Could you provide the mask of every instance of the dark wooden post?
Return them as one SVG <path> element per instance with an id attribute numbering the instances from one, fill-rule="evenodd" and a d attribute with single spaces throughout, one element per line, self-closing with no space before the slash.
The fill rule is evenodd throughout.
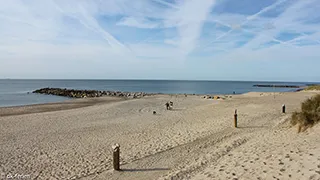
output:
<path id="1" fill-rule="evenodd" d="M 234 119 L 234 127 L 237 128 L 237 109 L 235 110 Z"/>
<path id="2" fill-rule="evenodd" d="M 300 124 L 298 124 L 298 132 L 299 134 L 302 130 L 302 125 Z"/>
<path id="3" fill-rule="evenodd" d="M 284 103 L 282 106 L 282 113 L 286 113 L 286 108 Z"/>
<path id="4" fill-rule="evenodd" d="M 120 145 L 118 144 L 116 144 L 112 146 L 113 152 L 113 164 L 114 170 L 119 171 L 120 169 Z"/>

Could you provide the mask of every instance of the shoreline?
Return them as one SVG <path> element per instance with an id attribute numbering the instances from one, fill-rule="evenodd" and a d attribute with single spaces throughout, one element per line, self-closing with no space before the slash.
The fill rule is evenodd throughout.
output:
<path id="1" fill-rule="evenodd" d="M 139 98 L 135 99 L 123 97 L 105 96 L 89 98 L 71 98 L 67 100 L 59 102 L 34 104 L 13 106 L 5 107 L 0 107 L 0 117 L 12 116 L 29 114 L 51 112 L 55 112 L 75 109 L 88 107 L 101 104 L 107 104 L 116 102 L 133 100 L 153 98 L 161 97 L 165 97 L 169 99 L 172 98 L 178 98 L 185 97 L 183 98 L 189 97 L 196 97 L 200 99 L 207 100 L 214 100 L 212 101 L 221 100 L 231 99 L 234 97 L 254 97 L 271 96 L 284 94 L 297 93 L 295 92 L 259 92 L 254 91 L 241 94 L 228 94 L 230 95 L 224 94 L 215 95 L 199 94 L 162 94 L 162 93 L 146 96 Z M 305 92 L 312 92 L 316 93 L 319 91 L 302 91 Z"/>
<path id="2" fill-rule="evenodd" d="M 145 97 L 135 99 L 122 97 L 117 97 L 107 96 L 88 98 L 71 98 L 67 100 L 59 102 L 47 103 L 32 104 L 26 105 L 11 106 L 5 107 L 0 107 L 0 117 L 20 115 L 29 114 L 39 113 L 52 112 L 82 108 L 101 104 L 106 104 L 123 101 L 128 101 L 132 100 L 145 99 L 155 97 L 162 97 L 164 96 L 168 98 L 177 96 L 180 97 L 185 97 L 185 94 L 162 94 L 161 93 L 157 94 L 148 96 L 143 96 Z M 197 95 L 189 94 L 188 96 L 192 97 L 196 96 L 197 97 L 201 97 L 202 100 L 203 99 L 211 99 L 209 98 L 202 98 L 204 96 L 208 97 L 206 96 L 208 95 Z M 212 98 L 213 99 L 214 96 L 207 96 Z"/>
<path id="3" fill-rule="evenodd" d="M 63 97 L 63 99 L 53 100 L 40 100 L 36 103 L 32 102 L 32 98 L 27 101 L 21 101 L 17 100 L 17 103 L 10 104 L 11 99 L 6 99 L 9 103 L 3 103 L 0 108 L 12 108 L 24 106 L 36 105 L 56 103 L 62 103 L 62 102 L 74 99 L 90 98 L 97 97 L 115 97 L 136 98 L 140 98 L 145 96 L 160 95 L 189 95 L 187 96 L 194 95 L 200 96 L 233 95 L 239 95 L 251 92 L 250 91 L 246 92 L 241 92 L 233 91 L 226 93 L 168 93 L 146 92 L 124 91 L 119 91 L 115 90 L 113 91 L 89 90 L 58 88 L 49 88 L 49 85 L 48 88 L 44 88 L 38 89 L 31 91 L 30 90 L 24 95 L 31 94 L 42 94 L 41 98 L 45 99 L 45 95 L 51 95 L 57 97 Z M 293 92 L 302 91 L 309 86 L 303 86 L 303 88 L 298 88 L 285 90 L 281 90 L 277 91 L 278 90 L 267 91 L 256 89 L 252 91 L 259 92 L 264 92 L 269 93 L 274 91 L 274 93 L 285 92 Z M 0 97 L 5 95 L 6 94 L 1 94 Z"/>
<path id="4" fill-rule="evenodd" d="M 41 103 L 35 104 L 31 104 L 12 106 L 6 106 L 0 107 L 0 117 L 18 115 L 48 112 L 76 109 L 80 108 L 87 107 L 99 104 L 105 104 L 115 102 L 123 101 L 134 100 L 133 98 L 122 97 L 112 96 L 102 96 L 100 97 L 79 98 L 75 98 L 65 97 L 69 99 L 63 101 L 57 102 Z M 134 98 L 137 99 L 143 99 L 151 97 L 163 96 L 168 97 L 186 97 L 186 95 L 192 97 L 198 97 L 201 99 L 209 99 L 214 100 L 216 96 L 219 99 L 224 99 L 229 98 L 235 96 L 244 96 L 248 94 L 252 96 L 261 96 L 288 93 L 293 93 L 301 91 L 287 92 L 266 92 L 253 91 L 240 94 L 215 94 L 217 95 L 209 94 L 182 94 L 184 93 L 176 94 L 160 93 L 156 93 L 149 95 L 144 96 L 140 98 Z M 57 95 L 44 94 L 42 95 L 49 96 L 55 96 Z M 311 92 L 317 92 L 316 90 Z M 302 91 L 305 92 L 307 91 Z"/>
<path id="5" fill-rule="evenodd" d="M 50 112 L 58 111 L 75 109 L 92 106 L 95 105 L 104 103 L 105 104 L 115 102 L 123 101 L 126 100 L 122 98 L 110 97 L 103 97 L 99 98 L 77 99 L 72 99 L 60 102 L 49 103 L 45 103 L 26 105 L 13 106 L 5 107 L 0 107 L 0 117 L 11 116 L 29 114 L 39 113 Z"/>

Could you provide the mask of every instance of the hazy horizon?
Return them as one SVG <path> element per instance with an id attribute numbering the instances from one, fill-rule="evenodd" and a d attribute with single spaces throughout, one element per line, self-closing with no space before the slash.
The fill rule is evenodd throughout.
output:
<path id="1" fill-rule="evenodd" d="M 70 81 L 112 81 L 196 81 L 215 82 L 220 82 L 218 81 L 224 82 L 222 81 L 229 82 L 266 82 L 264 83 L 273 82 L 277 82 L 281 83 L 282 82 L 287 83 L 285 82 L 292 83 L 320 83 L 320 81 L 290 81 L 272 80 L 227 80 L 229 79 L 223 80 L 215 80 L 197 79 L 193 80 L 189 79 L 105 79 L 101 78 L 93 79 L 57 79 L 53 78 L 49 79 L 43 79 L 39 78 L 35 79 L 19 78 L 0 78 L 0 80 L 40 80 L 38 81 L 45 80 L 50 80 L 65 81 L 63 80 Z"/>

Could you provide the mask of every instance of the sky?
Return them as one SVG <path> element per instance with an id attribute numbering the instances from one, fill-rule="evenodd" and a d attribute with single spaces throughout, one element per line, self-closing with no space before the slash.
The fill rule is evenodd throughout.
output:
<path id="1" fill-rule="evenodd" d="M 226 80 L 299 81 L 320 82 L 320 0 L 0 0 L 0 78 L 73 79 L 164 79 L 187 80 Z"/>

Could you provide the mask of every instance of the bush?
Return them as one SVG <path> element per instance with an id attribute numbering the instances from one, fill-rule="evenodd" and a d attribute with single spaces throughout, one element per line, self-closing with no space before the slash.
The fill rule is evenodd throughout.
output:
<path id="1" fill-rule="evenodd" d="M 320 122 L 320 94 L 317 95 L 304 101 L 301 105 L 301 112 L 295 112 L 292 114 L 291 123 L 294 126 L 298 124 L 299 130 L 300 131 L 301 129 L 305 130 L 310 127 L 311 127 L 317 123 Z"/>

